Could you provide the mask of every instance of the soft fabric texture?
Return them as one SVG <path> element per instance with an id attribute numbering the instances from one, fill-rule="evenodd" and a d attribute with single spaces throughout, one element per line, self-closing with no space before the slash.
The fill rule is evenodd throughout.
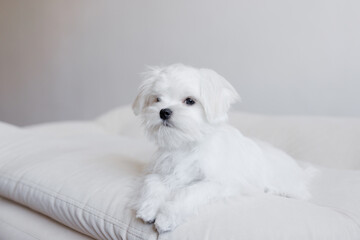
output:
<path id="1" fill-rule="evenodd" d="M 158 235 L 151 225 L 135 219 L 134 212 L 127 208 L 130 193 L 134 182 L 151 156 L 154 146 L 144 138 L 129 108 L 124 108 L 109 113 L 92 122 L 77 122 L 57 123 L 20 128 L 0 123 L 0 195 L 31 208 L 91 237 L 98 239 L 272 239 L 327 239 L 360 239 L 360 170 L 321 169 L 320 174 L 315 178 L 311 188 L 313 197 L 309 202 L 268 195 L 260 197 L 237 197 L 213 203 L 202 208 L 198 215 L 169 233 Z M 288 152 L 297 158 L 340 168 L 359 168 L 360 121 L 353 119 L 331 119 L 311 118 L 275 117 L 236 113 L 231 116 L 232 124 L 240 128 L 244 134 L 266 140 Z M 342 161 L 338 159 L 343 150 L 348 152 Z"/>
<path id="2" fill-rule="evenodd" d="M 9 240 L 37 240 L 41 239 L 62 240 L 88 240 L 93 239 L 77 232 L 60 224 L 45 216 L 13 202 L 0 197 L 0 239 Z"/>

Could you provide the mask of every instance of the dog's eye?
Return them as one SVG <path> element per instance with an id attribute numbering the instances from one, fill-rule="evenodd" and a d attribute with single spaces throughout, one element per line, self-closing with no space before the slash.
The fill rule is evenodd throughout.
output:
<path id="1" fill-rule="evenodd" d="M 186 98 L 184 101 L 184 103 L 188 105 L 192 105 L 195 104 L 195 100 L 194 100 L 191 98 Z"/>
<path id="2" fill-rule="evenodd" d="M 158 102 L 160 102 L 162 100 L 158 97 L 156 97 L 155 101 Z"/>

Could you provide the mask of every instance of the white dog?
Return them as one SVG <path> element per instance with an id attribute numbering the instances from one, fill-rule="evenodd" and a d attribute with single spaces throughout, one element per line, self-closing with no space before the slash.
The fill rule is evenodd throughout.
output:
<path id="1" fill-rule="evenodd" d="M 176 64 L 166 67 L 157 67 L 150 69 L 140 88 L 139 93 L 133 104 L 134 113 L 140 116 L 146 131 L 150 138 L 154 140 L 159 147 L 154 160 L 149 167 L 141 188 L 136 198 L 134 206 L 136 216 L 148 223 L 155 222 L 155 226 L 159 233 L 172 230 L 197 210 L 199 206 L 206 204 L 210 201 L 240 194 L 269 193 L 301 199 L 308 199 L 310 195 L 307 187 L 310 177 L 310 171 L 302 169 L 292 158 L 285 153 L 265 143 L 257 142 L 244 136 L 236 129 L 227 124 L 227 113 L 231 104 L 238 100 L 239 96 L 234 88 L 220 75 L 209 69 L 198 69 L 180 64 Z"/>

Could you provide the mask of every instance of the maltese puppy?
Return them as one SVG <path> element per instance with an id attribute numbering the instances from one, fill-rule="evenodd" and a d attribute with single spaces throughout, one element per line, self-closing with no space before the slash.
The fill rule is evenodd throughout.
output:
<path id="1" fill-rule="evenodd" d="M 309 169 L 303 169 L 290 156 L 266 143 L 255 141 L 242 135 L 237 129 L 227 124 L 227 113 L 231 104 L 239 100 L 239 96 L 235 89 L 221 76 L 211 69 L 198 69 L 180 64 L 175 64 L 165 67 L 155 67 L 150 69 L 140 87 L 139 92 L 133 104 L 133 110 L 135 114 L 140 116 L 147 134 L 159 146 L 154 158 L 149 166 L 133 205 L 136 212 L 136 217 L 147 223 L 154 223 L 157 231 L 161 233 L 172 230 L 184 221 L 187 217 L 196 212 L 199 207 L 211 201 L 241 194 L 248 194 L 269 193 L 287 197 L 302 199 L 307 199 L 311 196 L 307 187 L 311 174 Z"/>

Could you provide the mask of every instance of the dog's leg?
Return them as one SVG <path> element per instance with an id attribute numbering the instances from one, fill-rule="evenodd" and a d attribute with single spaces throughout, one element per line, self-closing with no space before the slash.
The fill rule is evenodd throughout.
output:
<path id="1" fill-rule="evenodd" d="M 173 196 L 172 200 L 166 202 L 162 205 L 156 218 L 155 224 L 156 228 L 159 233 L 170 231 L 180 224 L 190 215 L 196 213 L 199 207 L 206 204 L 210 201 L 232 195 L 232 193 L 222 185 L 214 182 L 201 181 L 194 184 L 183 188 L 178 190 Z"/>
<path id="2" fill-rule="evenodd" d="M 153 223 L 161 205 L 165 202 L 169 194 L 169 190 L 163 183 L 160 178 L 158 174 L 150 174 L 145 176 L 143 183 L 143 185 L 140 190 L 135 203 L 136 217 L 141 219 L 147 223 Z"/>

